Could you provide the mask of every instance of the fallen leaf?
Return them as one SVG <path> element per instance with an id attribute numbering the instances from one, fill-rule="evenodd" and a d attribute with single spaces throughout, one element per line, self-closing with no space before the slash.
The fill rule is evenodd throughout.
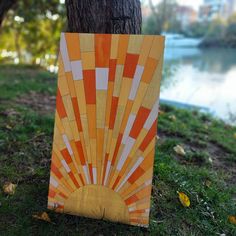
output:
<path id="1" fill-rule="evenodd" d="M 213 163 L 213 159 L 210 157 L 209 156 L 208 161 L 211 165 Z"/>
<path id="2" fill-rule="evenodd" d="M 13 129 L 12 128 L 12 126 L 8 125 L 6 125 L 6 128 L 9 130 Z"/>
<path id="3" fill-rule="evenodd" d="M 205 183 L 205 185 L 209 188 L 211 185 L 212 184 L 210 180 L 206 180 Z"/>
<path id="4" fill-rule="evenodd" d="M 17 185 L 10 182 L 6 182 L 3 186 L 3 192 L 6 194 L 10 195 L 14 195 L 16 187 L 17 187 Z"/>
<path id="5" fill-rule="evenodd" d="M 190 205 L 190 199 L 189 198 L 185 193 L 181 192 L 177 192 L 179 196 L 179 199 L 181 203 L 184 207 L 189 207 Z"/>
<path id="6" fill-rule="evenodd" d="M 229 222 L 236 225 L 236 216 L 234 215 L 232 215 L 228 217 Z"/>
<path id="7" fill-rule="evenodd" d="M 169 118 L 170 120 L 175 121 L 176 121 L 176 116 L 174 115 L 170 115 Z"/>
<path id="8" fill-rule="evenodd" d="M 41 212 L 43 213 L 38 213 L 32 216 L 33 218 L 44 221 L 52 223 L 51 222 L 51 220 L 46 212 Z"/>
<path id="9" fill-rule="evenodd" d="M 165 112 L 161 110 L 158 111 L 159 115 L 165 114 Z"/>
<path id="10" fill-rule="evenodd" d="M 186 154 L 185 150 L 184 149 L 181 145 L 178 145 L 173 148 L 176 153 L 182 156 L 185 156 Z"/>

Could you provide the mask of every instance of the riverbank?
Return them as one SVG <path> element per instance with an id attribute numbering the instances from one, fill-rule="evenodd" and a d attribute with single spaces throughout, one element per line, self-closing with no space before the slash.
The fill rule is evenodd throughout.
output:
<path id="1" fill-rule="evenodd" d="M 0 184 L 0 188 L 7 181 L 17 184 L 15 194 L 9 196 L 0 191 L 0 235 L 116 235 L 214 235 L 221 234 L 236 235 L 236 226 L 228 221 L 228 217 L 236 213 L 236 188 L 235 184 L 236 174 L 236 128 L 225 124 L 205 114 L 194 111 L 178 109 L 162 104 L 159 114 L 159 126 L 155 160 L 150 225 L 149 229 L 145 229 L 107 222 L 66 215 L 58 214 L 46 210 L 53 129 L 54 117 L 56 82 L 55 75 L 49 73 L 38 67 L 22 66 L 0 66 Z M 189 208 L 183 207 L 179 201 L 177 191 L 185 193 L 190 198 L 191 204 Z M 47 212 L 53 223 L 36 220 L 31 216 L 43 211 Z M 173 150 L 176 145 L 183 147 L 186 153 L 183 157 Z"/>

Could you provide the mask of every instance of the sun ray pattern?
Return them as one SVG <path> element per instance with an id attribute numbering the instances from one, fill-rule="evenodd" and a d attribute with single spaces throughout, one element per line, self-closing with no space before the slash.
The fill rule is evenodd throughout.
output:
<path id="1" fill-rule="evenodd" d="M 130 35 L 61 33 L 58 82 L 53 146 L 48 201 L 48 208 L 61 212 L 101 219 L 106 219 L 144 227 L 148 226 L 155 146 L 155 137 L 157 130 L 157 123 L 161 74 L 163 58 L 164 38 L 160 36 Z"/>

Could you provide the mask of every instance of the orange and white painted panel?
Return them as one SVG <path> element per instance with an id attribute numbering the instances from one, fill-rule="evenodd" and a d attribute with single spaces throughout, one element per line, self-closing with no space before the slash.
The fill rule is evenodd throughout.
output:
<path id="1" fill-rule="evenodd" d="M 164 40 L 163 36 L 131 35 L 97 34 L 61 33 L 58 84 L 53 146 L 48 201 L 48 208 L 61 212 L 99 219 L 105 219 L 117 222 L 147 227 L 149 223 L 149 216 L 155 146 L 155 137 L 157 130 L 157 125 L 160 85 L 163 58 Z"/>

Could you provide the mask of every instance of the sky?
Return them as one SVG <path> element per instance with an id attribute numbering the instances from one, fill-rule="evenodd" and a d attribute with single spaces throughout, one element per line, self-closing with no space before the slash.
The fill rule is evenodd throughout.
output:
<path id="1" fill-rule="evenodd" d="M 198 10 L 199 6 L 203 3 L 203 0 L 177 0 L 177 2 L 181 5 L 190 6 L 194 8 L 196 10 Z M 156 3 L 160 2 L 160 0 L 153 0 L 154 3 Z"/>

